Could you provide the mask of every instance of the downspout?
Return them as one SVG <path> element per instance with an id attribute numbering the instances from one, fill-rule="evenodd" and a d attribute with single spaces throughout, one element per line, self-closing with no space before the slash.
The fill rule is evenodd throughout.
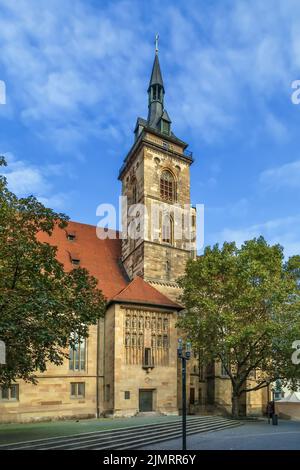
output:
<path id="1" fill-rule="evenodd" d="M 96 417 L 99 418 L 100 416 L 99 396 L 99 364 L 100 344 L 100 321 L 98 318 L 97 323 L 97 350 L 96 369 Z"/>

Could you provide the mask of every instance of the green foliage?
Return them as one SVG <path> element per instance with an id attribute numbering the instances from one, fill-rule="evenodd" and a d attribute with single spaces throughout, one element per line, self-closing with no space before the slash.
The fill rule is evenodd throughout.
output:
<path id="1" fill-rule="evenodd" d="M 300 305 L 299 298 L 300 256 L 292 257 L 284 264 L 282 248 L 278 245 L 271 246 L 261 237 L 246 242 L 239 248 L 233 243 L 224 243 L 222 249 L 217 245 L 205 249 L 204 254 L 195 261 L 190 260 L 187 266 L 185 276 L 179 281 L 183 291 L 182 300 L 187 309 L 179 321 L 179 325 L 192 340 L 194 348 L 201 350 L 202 360 L 207 363 L 214 361 L 222 362 L 231 380 L 234 397 L 239 397 L 243 393 L 264 387 L 281 377 L 284 384 L 289 380 L 295 388 L 300 376 L 300 366 L 293 365 L 291 360 L 293 340 L 300 339 Z M 256 380 L 251 378 L 256 370 Z"/>
<path id="2" fill-rule="evenodd" d="M 8 385 L 17 378 L 35 382 L 35 371 L 46 371 L 47 361 L 59 365 L 67 355 L 66 351 L 73 331 L 81 337 L 87 337 L 89 325 L 96 323 L 98 318 L 104 314 L 105 300 L 102 294 L 97 288 L 97 282 L 85 269 L 77 268 L 68 273 L 64 272 L 63 265 L 56 260 L 56 247 L 38 241 L 36 236 L 41 230 L 51 235 L 56 223 L 62 228 L 67 225 L 68 217 L 45 207 L 32 196 L 25 198 L 19 198 L 8 190 L 5 177 L 0 175 L 0 339 L 6 342 L 7 364 L 0 366 L 0 384 Z M 4 158 L 0 156 L 0 166 L 6 166 Z"/>

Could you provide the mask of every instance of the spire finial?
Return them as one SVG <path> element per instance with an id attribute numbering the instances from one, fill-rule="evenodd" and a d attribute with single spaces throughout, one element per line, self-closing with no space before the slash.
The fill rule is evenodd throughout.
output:
<path id="1" fill-rule="evenodd" d="M 159 39 L 159 35 L 158 32 L 155 36 L 155 53 L 158 54 L 158 45 Z"/>

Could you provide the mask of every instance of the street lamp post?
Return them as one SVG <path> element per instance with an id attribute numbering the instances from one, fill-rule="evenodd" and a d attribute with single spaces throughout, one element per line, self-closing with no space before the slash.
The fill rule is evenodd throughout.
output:
<path id="1" fill-rule="evenodd" d="M 190 341 L 187 341 L 185 347 L 185 353 L 183 350 L 183 342 L 181 338 L 178 341 L 178 348 L 177 350 L 178 354 L 178 358 L 181 359 L 182 367 L 182 450 L 186 450 L 186 418 L 187 414 L 186 397 L 186 361 L 190 359 L 191 353 L 191 345 Z"/>

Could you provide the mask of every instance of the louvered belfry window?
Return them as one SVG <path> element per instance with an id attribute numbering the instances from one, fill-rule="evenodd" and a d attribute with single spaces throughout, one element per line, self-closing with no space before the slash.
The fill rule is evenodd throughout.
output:
<path id="1" fill-rule="evenodd" d="M 160 195 L 163 200 L 170 202 L 174 202 L 175 198 L 175 181 L 173 176 L 170 172 L 166 170 L 162 172 L 160 180 Z"/>

